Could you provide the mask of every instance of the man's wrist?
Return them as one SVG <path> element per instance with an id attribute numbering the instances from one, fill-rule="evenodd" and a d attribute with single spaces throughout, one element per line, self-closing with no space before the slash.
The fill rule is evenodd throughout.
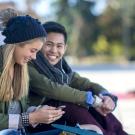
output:
<path id="1" fill-rule="evenodd" d="M 87 93 L 86 96 L 86 102 L 89 106 L 93 106 L 92 105 L 94 102 L 94 98 L 92 94 L 92 92 L 88 91 L 90 92 L 85 92 Z"/>
<path id="2" fill-rule="evenodd" d="M 94 102 L 92 106 L 95 107 L 93 108 L 100 107 L 102 104 L 102 99 L 99 97 L 95 95 L 94 96 Z"/>

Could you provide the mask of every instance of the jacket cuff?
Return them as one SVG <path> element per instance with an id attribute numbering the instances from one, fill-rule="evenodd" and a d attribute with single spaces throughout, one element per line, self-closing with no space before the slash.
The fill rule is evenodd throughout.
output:
<path id="1" fill-rule="evenodd" d="M 8 127 L 10 129 L 18 129 L 22 128 L 22 123 L 20 114 L 9 114 Z"/>
<path id="2" fill-rule="evenodd" d="M 90 92 L 86 92 L 86 103 L 90 106 L 92 106 L 94 102 L 94 98 L 92 94 L 92 92 L 88 91 Z"/>
<path id="3" fill-rule="evenodd" d="M 111 97 L 114 102 L 117 102 L 118 101 L 118 97 L 108 92 L 101 92 L 100 94 L 104 95 L 102 96 L 107 96 Z"/>

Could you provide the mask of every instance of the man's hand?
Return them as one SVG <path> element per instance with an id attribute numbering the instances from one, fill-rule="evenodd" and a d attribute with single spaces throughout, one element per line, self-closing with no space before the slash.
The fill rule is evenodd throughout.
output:
<path id="1" fill-rule="evenodd" d="M 102 105 L 99 107 L 95 108 L 101 115 L 105 116 L 113 111 L 115 107 L 115 103 L 114 102 L 111 98 L 112 97 L 100 95 L 100 98 L 102 98 Z"/>
<path id="2" fill-rule="evenodd" d="M 115 107 L 115 103 L 112 99 L 112 98 L 108 96 L 104 96 L 100 95 L 101 99 L 102 97 L 103 103 L 101 107 L 105 109 L 107 111 L 112 112 L 113 111 Z"/>

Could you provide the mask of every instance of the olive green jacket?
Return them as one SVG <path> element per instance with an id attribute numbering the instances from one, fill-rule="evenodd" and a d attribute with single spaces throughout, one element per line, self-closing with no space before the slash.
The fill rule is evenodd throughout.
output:
<path id="1" fill-rule="evenodd" d="M 0 101 L 0 130 L 8 128 L 8 109 L 9 103 L 8 102 L 4 102 Z M 24 99 L 23 97 L 21 101 L 20 101 L 22 112 L 26 112 L 27 106 L 26 104 L 28 103 L 26 103 L 27 99 L 25 96 Z"/>
<path id="2" fill-rule="evenodd" d="M 35 94 L 35 98 L 34 96 L 29 97 L 31 98 L 31 105 L 33 104 L 37 104 L 35 103 L 37 100 L 38 104 L 39 104 L 41 100 L 42 97 L 46 97 L 52 99 L 58 100 L 61 101 L 70 102 L 78 105 L 87 106 L 86 103 L 86 90 L 91 89 L 93 92 L 93 94 L 97 94 L 96 95 L 103 91 L 106 91 L 103 87 L 97 84 L 92 82 L 86 78 L 79 76 L 80 75 L 75 72 L 73 74 L 70 85 L 65 84 L 63 85 L 57 83 L 52 81 L 49 79 L 44 75 L 39 73 L 36 69 L 32 63 L 29 63 L 29 67 L 30 83 L 30 91 Z"/>

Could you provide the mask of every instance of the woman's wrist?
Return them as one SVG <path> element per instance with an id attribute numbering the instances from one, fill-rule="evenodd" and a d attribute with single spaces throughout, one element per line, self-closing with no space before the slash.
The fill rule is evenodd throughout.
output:
<path id="1" fill-rule="evenodd" d="M 38 123 L 36 119 L 36 117 L 35 112 L 31 112 L 30 114 L 29 112 L 29 123 L 30 125 L 34 125 Z"/>

